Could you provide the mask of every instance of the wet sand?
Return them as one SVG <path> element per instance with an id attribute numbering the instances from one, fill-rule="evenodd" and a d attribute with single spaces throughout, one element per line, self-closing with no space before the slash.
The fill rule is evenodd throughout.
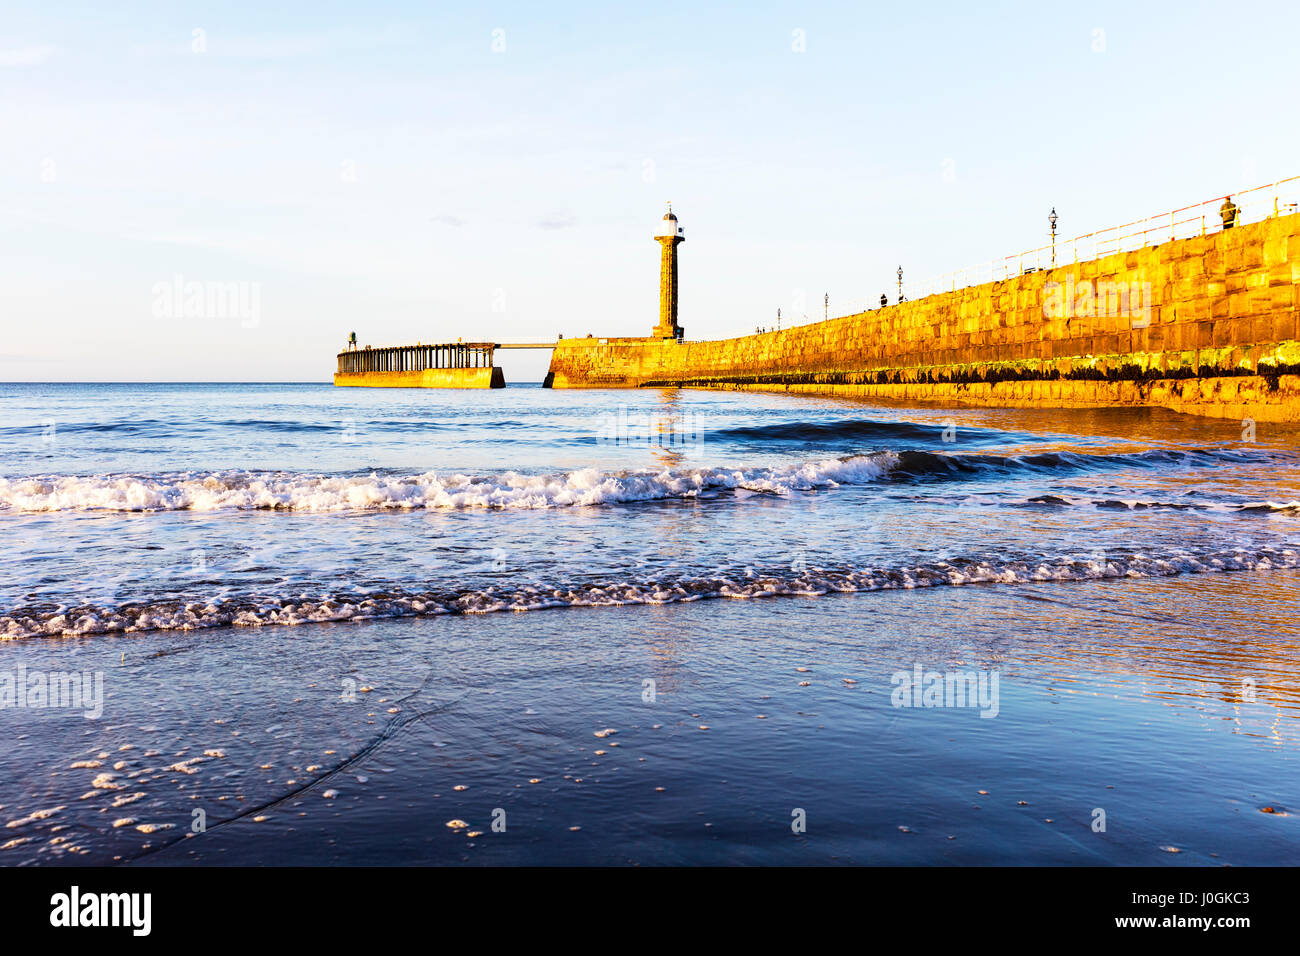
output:
<path id="1" fill-rule="evenodd" d="M 96 721 L 69 710 L 0 710 L 3 863 L 276 864 L 1289 864 L 1300 858 L 1300 727 L 1300 664 L 1294 620 L 1300 605 L 1300 573 L 1278 571 L 1194 575 L 1152 580 L 948 587 L 870 594 L 713 601 L 687 604 L 24 641 L 6 647 L 13 667 L 104 671 L 104 714 Z M 978 707 L 895 707 L 891 675 L 918 665 L 932 671 L 998 672 L 997 716 L 981 717 Z M 801 809 L 807 830 L 792 832 Z"/>

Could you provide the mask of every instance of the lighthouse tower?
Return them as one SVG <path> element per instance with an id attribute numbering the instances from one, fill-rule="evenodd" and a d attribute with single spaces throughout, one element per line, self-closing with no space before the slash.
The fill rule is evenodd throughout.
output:
<path id="1" fill-rule="evenodd" d="M 654 238 L 661 244 L 660 299 L 659 321 L 652 333 L 652 337 L 663 339 L 681 339 L 685 330 L 678 325 L 678 278 L 677 245 L 684 242 L 684 232 L 669 204 L 667 211 Z"/>

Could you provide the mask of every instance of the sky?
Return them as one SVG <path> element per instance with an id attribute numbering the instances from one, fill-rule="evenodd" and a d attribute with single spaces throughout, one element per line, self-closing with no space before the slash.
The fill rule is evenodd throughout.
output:
<path id="1" fill-rule="evenodd" d="M 1300 173 L 1300 126 L 1293 119 L 1295 3 L 953 3 L 547 4 L 140 2 L 114 5 L 0 0 L 0 381 L 328 381 L 349 332 L 368 345 L 453 341 L 547 341 L 559 335 L 647 335 L 658 318 L 658 222 L 669 199 L 681 222 L 679 319 L 689 339 L 718 338 L 796 322 L 856 311 L 907 283 L 1045 244 L 1052 207 L 1067 238 Z M 540 381 L 549 352 L 498 352 L 508 382 Z"/>

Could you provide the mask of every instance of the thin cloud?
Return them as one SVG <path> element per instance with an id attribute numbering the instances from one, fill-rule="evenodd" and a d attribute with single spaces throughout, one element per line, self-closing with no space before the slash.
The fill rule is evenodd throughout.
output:
<path id="1" fill-rule="evenodd" d="M 572 216 L 565 215 L 551 216 L 537 220 L 536 227 L 547 230 L 558 230 L 570 228 L 576 224 L 576 220 Z"/>
<path id="2" fill-rule="evenodd" d="M 373 31 L 338 31 L 298 34 L 226 34 L 215 28 L 210 29 L 200 24 L 192 31 L 181 31 L 171 42 L 138 44 L 131 49 L 136 56 L 151 57 L 200 54 L 220 58 L 276 61 L 332 55 L 347 51 L 363 51 L 392 48 L 413 42 L 408 32 L 396 25 Z M 194 48 L 197 30 L 202 30 L 203 50 L 199 51 Z"/>
<path id="3" fill-rule="evenodd" d="M 0 67 L 8 67 L 19 68 L 39 65 L 45 62 L 56 51 L 53 46 L 44 45 L 4 50 L 0 50 Z"/>
<path id="4" fill-rule="evenodd" d="M 218 35 L 210 37 L 209 49 L 216 55 L 239 58 L 279 60 L 318 55 L 329 52 L 336 46 L 331 37 L 323 35 L 285 36 L 234 36 L 227 38 Z"/>
<path id="5" fill-rule="evenodd" d="M 465 225 L 465 220 L 453 215 L 447 214 L 441 214 L 431 218 L 432 222 L 456 228 Z"/>

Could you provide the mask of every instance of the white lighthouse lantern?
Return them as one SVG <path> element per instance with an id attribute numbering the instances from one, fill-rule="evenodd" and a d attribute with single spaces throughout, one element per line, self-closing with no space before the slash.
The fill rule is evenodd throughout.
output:
<path id="1" fill-rule="evenodd" d="M 684 231 L 670 207 L 668 211 L 660 222 L 657 230 L 654 235 L 654 238 L 669 238 L 676 237 L 684 240 Z"/>

